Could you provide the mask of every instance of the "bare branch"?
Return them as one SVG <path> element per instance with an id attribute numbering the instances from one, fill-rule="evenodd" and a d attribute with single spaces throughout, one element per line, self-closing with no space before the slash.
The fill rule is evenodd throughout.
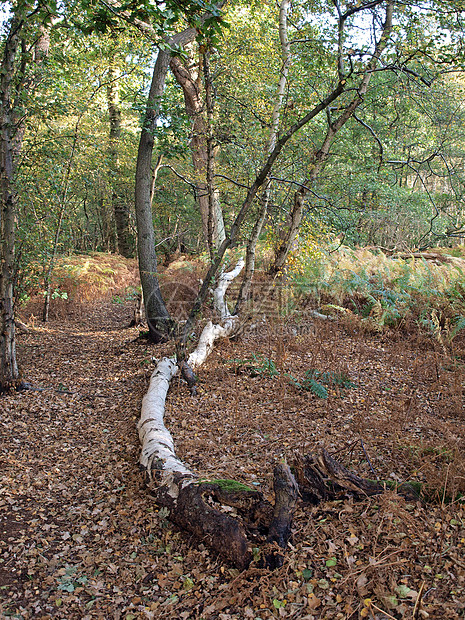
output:
<path id="1" fill-rule="evenodd" d="M 353 115 L 355 120 L 368 130 L 371 134 L 378 144 L 379 148 L 379 160 L 378 173 L 383 162 L 383 153 L 384 155 L 383 145 L 381 141 L 373 129 L 364 121 L 357 116 L 355 111 Z"/>

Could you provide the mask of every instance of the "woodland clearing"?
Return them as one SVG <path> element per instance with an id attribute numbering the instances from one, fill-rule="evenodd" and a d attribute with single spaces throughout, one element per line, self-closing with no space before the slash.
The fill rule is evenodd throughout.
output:
<path id="1" fill-rule="evenodd" d="M 343 316 L 337 321 L 319 320 L 302 311 L 298 317 L 269 317 L 234 341 L 221 341 L 198 372 L 198 396 L 191 396 L 187 385 L 176 378 L 167 397 L 165 422 L 174 437 L 178 456 L 204 479 L 233 479 L 259 489 L 272 501 L 272 470 L 275 463 L 317 451 L 322 445 L 350 469 L 367 478 L 424 482 L 429 501 L 409 502 L 392 491 L 356 502 L 351 496 L 314 506 L 298 503 L 290 546 L 283 567 L 271 572 L 254 565 L 241 572 L 221 562 L 212 552 L 172 525 L 146 492 L 138 470 L 139 444 L 136 427 L 154 356 L 172 355 L 172 345 L 150 345 L 139 337 L 139 328 L 126 328 L 132 316 L 133 301 L 114 295 L 72 305 L 59 298 L 50 321 L 18 336 L 18 347 L 24 375 L 35 389 L 9 395 L 1 399 L 0 595 L 2 616 L 21 618 L 217 618 L 221 619 L 266 618 L 463 618 L 465 613 L 465 510 L 460 495 L 465 489 L 465 418 L 463 404 L 463 339 L 455 343 L 454 357 L 434 338 L 400 329 L 370 333 Z M 326 384 L 327 399 L 297 387 L 286 375 L 301 379 L 310 368 L 322 373 L 343 373 L 353 385 Z M 166 281 L 180 282 L 180 275 L 173 269 Z"/>

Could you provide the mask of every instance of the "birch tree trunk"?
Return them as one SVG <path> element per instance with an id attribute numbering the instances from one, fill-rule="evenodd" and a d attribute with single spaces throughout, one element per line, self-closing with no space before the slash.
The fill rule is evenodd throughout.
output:
<path id="1" fill-rule="evenodd" d="M 176 456 L 173 438 L 164 424 L 165 403 L 171 379 L 178 373 L 178 367 L 174 359 L 165 358 L 160 361 L 152 374 L 148 390 L 142 401 L 142 408 L 138 428 L 141 447 L 140 465 L 145 475 L 145 479 L 158 504 L 167 508 L 171 520 L 194 534 L 238 567 L 245 568 L 252 560 L 252 549 L 243 527 L 234 519 L 207 504 L 204 500 L 204 492 L 214 493 L 212 487 L 199 482 L 195 473 L 191 470 Z M 215 340 L 221 337 L 226 337 L 232 333 L 238 319 L 230 314 L 225 299 L 226 291 L 231 281 L 239 274 L 243 267 L 243 261 L 240 261 L 234 270 L 221 276 L 215 294 L 215 306 L 222 322 L 214 326 L 211 321 L 205 326 L 196 349 L 189 357 L 187 363 L 193 368 L 200 366 L 212 351 Z M 262 504 L 266 507 L 266 503 L 258 492 L 250 490 L 245 501 L 257 508 Z M 216 489 L 217 494 L 223 493 L 222 502 L 235 501 L 222 489 Z"/>
<path id="2" fill-rule="evenodd" d="M 171 58 L 170 67 L 173 74 L 183 90 L 186 110 L 193 122 L 191 143 L 192 159 L 195 175 L 196 197 L 202 221 L 203 234 L 211 253 L 219 248 L 225 237 L 225 231 L 222 211 L 219 199 L 219 193 L 213 186 L 213 180 L 215 163 L 214 158 L 214 150 L 211 143 L 210 127 L 205 117 L 204 103 L 202 99 L 200 86 L 201 82 L 200 76 L 194 76 L 178 57 Z M 206 102 L 208 115 L 211 105 Z M 208 90 L 211 85 L 207 85 L 207 97 Z"/>
<path id="3" fill-rule="evenodd" d="M 288 34 L 288 18 L 291 5 L 290 0 L 282 0 L 280 5 L 279 20 L 279 31 L 282 59 L 282 66 L 272 116 L 272 121 L 267 152 L 271 154 L 276 145 L 279 129 L 281 112 L 285 94 L 288 74 L 291 64 L 291 52 Z M 255 260 L 256 248 L 266 217 L 270 200 L 271 182 L 267 179 L 261 202 L 260 209 L 247 245 L 245 272 L 237 298 L 235 312 L 239 313 L 248 299 L 255 266 Z"/>
<path id="4" fill-rule="evenodd" d="M 160 361 L 152 374 L 148 390 L 142 401 L 142 408 L 138 428 L 141 447 L 140 466 L 145 475 L 145 480 L 158 505 L 168 508 L 169 519 L 204 542 L 222 557 L 240 569 L 246 569 L 253 559 L 253 543 L 248 533 L 249 527 L 269 530 L 266 549 L 260 565 L 273 568 L 281 565 L 283 560 L 282 549 L 286 548 L 291 532 L 292 517 L 297 497 L 297 485 L 288 466 L 281 463 L 275 470 L 275 483 L 276 503 L 274 509 L 260 492 L 233 481 L 200 481 L 195 473 L 176 456 L 173 438 L 163 422 L 166 399 L 171 379 L 177 374 L 178 367 L 173 359 L 165 358 Z M 220 319 L 219 324 L 207 323 L 202 333 L 195 351 L 188 358 L 188 365 L 195 369 L 204 362 L 212 350 L 216 339 L 232 335 L 237 326 L 239 318 L 230 314 L 225 298 L 228 286 L 243 268 L 244 262 L 240 260 L 235 269 L 220 276 L 218 285 L 214 292 L 215 307 Z M 234 507 L 242 518 L 233 518 L 221 509 L 225 506 Z"/>

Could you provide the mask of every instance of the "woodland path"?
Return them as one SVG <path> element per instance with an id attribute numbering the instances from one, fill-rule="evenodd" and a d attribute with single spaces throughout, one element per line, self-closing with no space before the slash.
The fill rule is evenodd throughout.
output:
<path id="1" fill-rule="evenodd" d="M 139 445 L 135 427 L 152 365 L 151 357 L 172 352 L 136 339 L 139 330 L 120 328 L 129 323 L 131 307 L 102 302 L 74 317 L 53 321 L 19 337 L 18 355 L 27 381 L 45 391 L 29 391 L 0 399 L 0 615 L 21 618 L 222 618 L 387 618 L 377 608 L 383 609 L 395 618 L 412 618 L 416 593 L 423 587 L 423 606 L 431 618 L 463 618 L 465 611 L 465 509 L 459 504 L 410 505 L 393 493 L 357 502 L 347 499 L 314 507 L 298 507 L 292 548 L 283 567 L 272 573 L 253 567 L 242 573 L 227 566 L 167 522 L 144 489 L 137 468 Z M 199 397 L 190 397 L 187 386 L 175 381 L 167 401 L 166 422 L 174 436 L 179 456 L 204 477 L 231 477 L 271 494 L 273 462 L 315 450 L 320 442 L 357 472 L 372 478 L 362 444 L 378 476 L 426 480 L 453 493 L 465 478 L 465 417 L 463 411 L 462 371 L 450 366 L 434 344 L 402 337 L 360 334 L 350 328 L 323 322 L 301 326 L 273 325 L 244 336 L 238 343 L 222 342 L 199 372 Z M 283 377 L 284 370 L 299 378 L 308 367 L 347 372 L 357 389 L 333 388 L 327 401 L 296 389 Z M 282 372 L 280 377 L 252 376 L 238 363 L 255 352 L 273 360 Z"/>

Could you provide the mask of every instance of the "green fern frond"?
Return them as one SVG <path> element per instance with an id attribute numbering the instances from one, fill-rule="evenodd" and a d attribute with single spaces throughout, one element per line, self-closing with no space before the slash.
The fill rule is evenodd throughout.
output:
<path id="1" fill-rule="evenodd" d="M 313 394 L 322 399 L 328 399 L 328 390 L 320 383 L 313 378 L 309 378 L 304 381 L 303 385 L 304 389 L 312 392 Z"/>
<path id="2" fill-rule="evenodd" d="M 292 375 L 288 373 L 285 373 L 285 376 L 289 381 L 292 385 L 298 389 L 305 389 L 299 381 Z"/>
<path id="3" fill-rule="evenodd" d="M 454 317 L 453 322 L 454 325 L 449 338 L 451 342 L 459 332 L 465 328 L 465 317 L 461 315 L 458 315 Z"/>

